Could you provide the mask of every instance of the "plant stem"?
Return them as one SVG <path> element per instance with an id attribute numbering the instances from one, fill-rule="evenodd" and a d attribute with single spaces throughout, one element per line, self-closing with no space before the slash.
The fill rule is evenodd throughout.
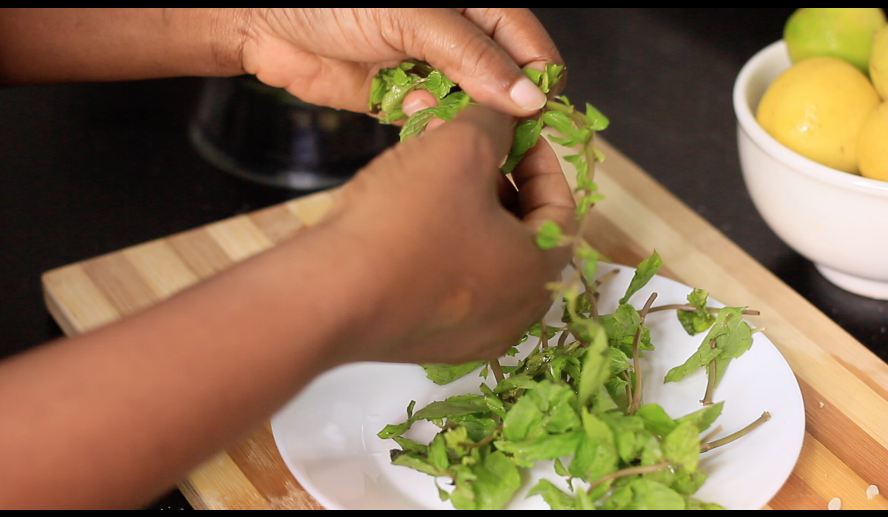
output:
<path id="1" fill-rule="evenodd" d="M 498 383 L 503 381 L 505 377 L 498 359 L 494 359 L 489 362 L 492 371 L 497 382 Z"/>
<path id="2" fill-rule="evenodd" d="M 620 374 L 622 378 L 626 381 L 626 389 L 627 401 L 629 401 L 630 407 L 634 399 L 632 385 L 631 380 L 626 371 L 622 371 Z M 627 410 L 628 413 L 628 407 Z"/>
<path id="3" fill-rule="evenodd" d="M 632 414 L 640 407 L 643 382 L 642 373 L 640 363 L 639 344 L 644 326 L 644 322 L 652 304 L 657 297 L 657 293 L 653 292 L 649 297 L 639 314 L 641 316 L 641 320 L 635 334 L 633 342 L 633 366 L 635 374 L 635 385 L 632 399 L 627 413 Z"/>
<path id="4" fill-rule="evenodd" d="M 569 329 L 566 329 L 562 331 L 562 332 L 557 343 L 559 347 L 563 346 L 566 342 L 570 334 L 571 334 Z"/>
<path id="5" fill-rule="evenodd" d="M 704 394 L 704 398 L 700 401 L 704 405 L 711 405 L 716 382 L 716 360 L 712 359 L 708 366 L 708 378 L 706 390 Z M 710 347 L 715 350 L 716 346 L 716 339 L 710 339 Z"/>
<path id="6" fill-rule="evenodd" d="M 694 311 L 698 308 L 689 304 L 668 304 L 651 308 L 649 312 L 656 312 L 668 310 L 677 310 Z M 745 309 L 740 312 L 745 315 L 752 315 L 757 316 L 761 314 L 760 311 L 751 309 Z M 706 310 L 710 312 L 718 312 L 720 309 L 716 307 L 706 307 Z"/>
<path id="7" fill-rule="evenodd" d="M 542 348 L 548 348 L 548 327 L 544 319 L 540 319 L 540 342 Z"/>
<path id="8" fill-rule="evenodd" d="M 705 452 L 732 442 L 740 438 L 749 433 L 770 419 L 771 416 L 769 412 L 765 411 L 760 417 L 753 422 L 742 429 L 723 438 L 701 445 L 701 453 Z"/>
<path id="9" fill-rule="evenodd" d="M 591 489 L 604 482 L 622 477 L 638 474 L 642 474 L 659 471 L 670 466 L 670 462 L 662 462 L 656 464 L 650 465 L 630 467 L 622 469 L 603 475 L 591 483 L 589 489 Z"/>

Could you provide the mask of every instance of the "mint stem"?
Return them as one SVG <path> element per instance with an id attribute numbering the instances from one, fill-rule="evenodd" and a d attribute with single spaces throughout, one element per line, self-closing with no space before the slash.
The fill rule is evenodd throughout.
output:
<path id="1" fill-rule="evenodd" d="M 544 319 L 540 319 L 540 342 L 542 348 L 548 348 L 548 338 L 549 340 L 548 332 L 548 328 Z"/>
<path id="2" fill-rule="evenodd" d="M 492 371 L 497 382 L 498 383 L 503 381 L 505 377 L 498 359 L 494 359 L 489 362 Z"/>
<path id="3" fill-rule="evenodd" d="M 633 396 L 628 413 L 633 414 L 640 407 L 643 383 L 642 373 L 640 363 L 639 344 L 644 326 L 644 322 L 653 302 L 659 296 L 654 291 L 649 297 L 639 314 L 641 316 L 641 320 L 635 334 L 633 342 L 633 366 L 635 374 L 635 384 Z"/>
<path id="4" fill-rule="evenodd" d="M 707 385 L 704 397 L 701 401 L 702 404 L 706 406 L 711 405 L 712 403 L 716 381 L 716 360 L 712 359 L 708 366 L 708 378 Z M 717 347 L 715 338 L 710 339 L 710 346 L 713 350 Z"/>
<path id="5" fill-rule="evenodd" d="M 590 484 L 590 490 L 602 483 L 615 479 L 632 475 L 650 473 L 665 469 L 670 466 L 669 462 L 656 463 L 658 464 L 630 467 L 615 471 L 600 477 Z"/>
<path id="6" fill-rule="evenodd" d="M 676 310 L 693 311 L 698 310 L 696 306 L 688 304 L 668 304 L 651 308 L 649 312 L 657 312 L 667 310 Z M 745 309 L 740 312 L 745 315 L 753 315 L 757 316 L 761 314 L 760 311 L 751 309 Z M 718 312 L 721 308 L 713 307 L 706 307 L 706 310 L 713 313 Z"/>
<path id="7" fill-rule="evenodd" d="M 723 438 L 706 443 L 701 445 L 701 453 L 705 452 L 732 442 L 746 435 L 770 419 L 771 416 L 769 412 L 765 411 L 760 417 L 753 422 L 742 429 Z"/>

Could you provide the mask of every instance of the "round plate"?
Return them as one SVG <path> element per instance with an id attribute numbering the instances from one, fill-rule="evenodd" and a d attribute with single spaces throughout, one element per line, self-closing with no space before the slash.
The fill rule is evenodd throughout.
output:
<path id="1" fill-rule="evenodd" d="M 415 400 L 417 410 L 431 402 L 462 393 L 480 393 L 479 383 L 496 384 L 492 378 L 481 379 L 476 371 L 444 387 L 427 380 L 424 370 L 418 365 L 363 362 L 342 366 L 317 378 L 271 419 L 273 434 L 281 456 L 296 479 L 320 504 L 329 509 L 451 509 L 451 504 L 440 500 L 435 478 L 409 468 L 390 464 L 389 450 L 399 448 L 394 441 L 376 436 L 385 425 L 405 421 L 408 402 Z M 715 393 L 715 401 L 725 401 L 722 414 L 712 427 L 721 426 L 720 438 L 746 426 L 768 410 L 772 419 L 741 439 L 703 454 L 700 465 L 710 476 L 694 497 L 732 509 L 761 509 L 780 490 L 795 466 L 804 439 L 805 419 L 803 400 L 795 375 L 772 342 L 761 332 L 755 332 L 750 350 L 730 363 Z M 707 380 L 703 368 L 678 382 L 663 384 L 667 370 L 682 363 L 696 350 L 705 334 L 688 336 L 672 311 L 650 313 L 646 319 L 656 350 L 649 352 L 643 362 L 644 402 L 658 402 L 674 419 L 699 408 Z M 657 275 L 629 301 L 640 309 L 652 291 L 659 294 L 653 306 L 685 302 L 691 287 Z M 526 492 L 542 477 L 564 487 L 562 478 L 554 473 L 551 463 L 540 462 L 525 476 L 523 486 L 506 509 L 548 509 L 541 496 L 526 497 Z M 635 268 L 601 263 L 599 272 L 620 268 L 620 273 L 601 287 L 600 313 L 613 312 L 633 275 Z M 406 436 L 419 440 L 430 440 L 437 428 L 426 422 L 417 422 Z M 546 318 L 560 326 L 560 308 L 554 304 Z M 533 337 L 522 345 L 522 353 L 527 353 L 536 343 Z M 711 306 L 723 305 L 710 298 Z"/>

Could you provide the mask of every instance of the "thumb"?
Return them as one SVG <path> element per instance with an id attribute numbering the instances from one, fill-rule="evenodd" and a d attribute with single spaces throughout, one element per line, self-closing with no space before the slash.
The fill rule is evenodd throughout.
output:
<path id="1" fill-rule="evenodd" d="M 452 9 L 438 9 L 433 24 L 429 23 L 428 12 L 406 11 L 400 14 L 408 19 L 401 26 L 404 49 L 407 54 L 423 60 L 440 70 L 479 103 L 518 117 L 528 116 L 542 108 L 546 101 L 546 96 L 526 75 L 520 67 L 532 64 L 537 66 L 548 61 L 561 61 L 548 35 L 530 11 L 515 9 L 467 9 L 462 14 Z"/>

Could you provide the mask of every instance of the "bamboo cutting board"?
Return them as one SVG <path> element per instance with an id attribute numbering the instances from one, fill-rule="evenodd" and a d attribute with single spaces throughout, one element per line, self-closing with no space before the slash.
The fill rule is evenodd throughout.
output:
<path id="1" fill-rule="evenodd" d="M 703 287 L 726 305 L 746 305 L 762 311 L 756 320 L 792 367 L 802 388 L 807 422 L 805 441 L 796 467 L 781 491 L 767 505 L 772 509 L 826 509 L 831 498 L 840 497 L 843 509 L 888 509 L 888 365 L 715 229 L 615 149 L 599 139 L 599 146 L 608 158 L 595 174 L 600 190 L 608 197 L 594 208 L 589 241 L 612 261 L 634 266 L 655 248 L 664 260 L 662 274 L 689 285 Z M 47 307 L 67 335 L 82 333 L 131 314 L 266 248 L 317 222 L 328 208 L 336 191 L 316 194 L 46 272 L 42 279 Z M 198 468 L 179 486 L 195 509 L 321 509 L 320 505 L 298 485 L 278 453 L 269 422 L 251 436 Z M 882 494 L 868 499 L 865 489 L 874 483 Z"/>

